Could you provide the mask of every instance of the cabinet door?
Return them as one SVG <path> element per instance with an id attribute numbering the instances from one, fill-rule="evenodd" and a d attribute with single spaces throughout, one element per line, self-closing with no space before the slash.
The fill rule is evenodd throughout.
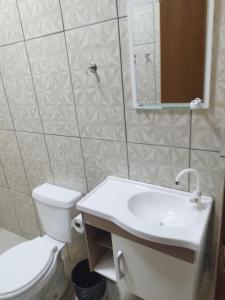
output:
<path id="1" fill-rule="evenodd" d="M 147 247 L 125 239 L 115 235 L 112 236 L 114 259 L 116 270 L 116 274 L 118 282 L 123 282 L 128 288 L 130 292 L 146 300 L 191 300 L 195 299 L 194 294 L 194 265 L 177 259 Z"/>

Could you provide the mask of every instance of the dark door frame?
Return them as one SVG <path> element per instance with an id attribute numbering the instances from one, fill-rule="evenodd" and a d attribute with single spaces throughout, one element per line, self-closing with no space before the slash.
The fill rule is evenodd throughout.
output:
<path id="1" fill-rule="evenodd" d="M 225 254 L 225 186 L 224 188 L 224 192 L 223 203 L 222 214 L 221 229 L 220 238 L 219 251 L 219 255 L 217 269 L 217 274 L 216 289 L 215 300 L 225 300 Z"/>

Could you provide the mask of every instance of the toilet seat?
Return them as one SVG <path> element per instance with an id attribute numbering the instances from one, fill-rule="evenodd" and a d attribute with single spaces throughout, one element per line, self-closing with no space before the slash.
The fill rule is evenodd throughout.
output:
<path id="1" fill-rule="evenodd" d="M 61 247 L 58 247 L 58 243 L 50 238 L 44 238 L 39 237 L 32 240 L 18 245 L 10 249 L 4 253 L 0 257 L 0 299 L 6 299 L 15 296 L 23 294 L 27 290 L 34 286 L 47 273 L 51 267 L 54 261 L 54 259 Z"/>

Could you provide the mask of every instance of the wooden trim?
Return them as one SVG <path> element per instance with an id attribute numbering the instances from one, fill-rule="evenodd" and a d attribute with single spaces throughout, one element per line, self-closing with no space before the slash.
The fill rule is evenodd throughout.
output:
<path id="1" fill-rule="evenodd" d="M 204 87 L 205 61 L 206 33 L 207 23 L 206 25 L 207 13 L 207 0 L 164 0 L 160 2 L 161 53 L 161 103 L 186 103 L 197 98 L 203 99 Z"/>
<path id="2" fill-rule="evenodd" d="M 95 227 L 89 225 L 89 224 L 86 223 L 84 224 L 85 228 L 85 238 L 87 247 L 87 251 L 90 269 L 91 272 L 92 270 L 93 272 L 94 268 L 98 262 L 105 253 L 107 249 L 103 247 L 102 247 L 96 243 L 97 231 Z"/>
<path id="3" fill-rule="evenodd" d="M 225 300 L 225 185 L 224 187 L 223 208 L 221 226 L 220 241 L 219 250 L 219 254 L 217 270 L 217 274 L 216 291 L 216 295 L 215 299 L 218 300 Z"/>
<path id="4" fill-rule="evenodd" d="M 225 263 L 225 248 L 222 244 L 220 247 L 219 254 L 218 271 L 217 283 L 216 292 L 216 300 L 225 300 L 225 269 L 224 271 Z"/>
<path id="5" fill-rule="evenodd" d="M 196 258 L 196 252 L 190 249 L 188 249 L 181 247 L 166 245 L 160 244 L 146 240 L 129 233 L 110 221 L 85 213 L 82 213 L 83 220 L 85 224 L 85 228 L 88 225 L 104 230 L 122 237 L 132 241 L 143 245 L 163 253 L 174 257 L 180 259 L 189 263 L 194 263 Z"/>

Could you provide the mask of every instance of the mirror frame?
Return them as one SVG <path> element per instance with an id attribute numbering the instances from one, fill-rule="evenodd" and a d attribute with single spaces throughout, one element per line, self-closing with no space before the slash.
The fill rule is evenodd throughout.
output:
<path id="1" fill-rule="evenodd" d="M 196 106 L 192 107 L 191 103 L 181 103 L 153 104 L 138 104 L 137 97 L 136 85 L 135 70 L 135 66 L 133 58 L 134 56 L 133 37 L 132 26 L 131 13 L 133 8 L 136 7 L 136 3 L 142 4 L 147 4 L 150 0 L 127 0 L 128 20 L 128 36 L 129 40 L 130 62 L 130 68 L 132 89 L 133 99 L 133 108 L 137 110 L 148 110 L 171 109 L 208 109 L 210 105 L 211 78 L 212 63 L 213 43 L 214 16 L 214 12 L 215 0 L 207 0 L 207 12 L 206 45 L 205 63 L 204 86 L 204 96 L 201 104 Z M 152 0 L 159 2 L 164 0 Z"/>

